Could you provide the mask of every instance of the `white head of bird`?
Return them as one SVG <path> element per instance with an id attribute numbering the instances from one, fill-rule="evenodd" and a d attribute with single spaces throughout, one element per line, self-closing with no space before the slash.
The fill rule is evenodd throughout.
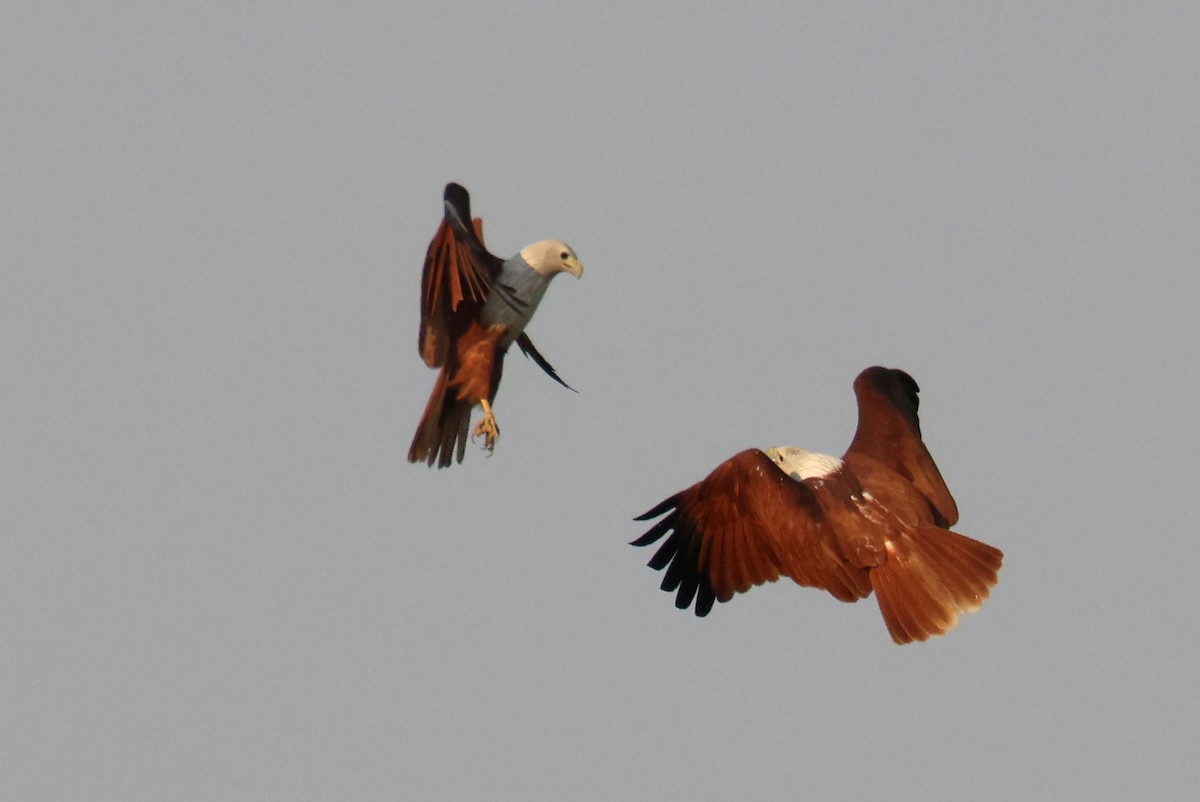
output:
<path id="1" fill-rule="evenodd" d="M 531 268 L 543 275 L 549 276 L 559 272 L 569 273 L 578 278 L 582 277 L 583 267 L 572 249 L 562 241 L 554 240 L 544 240 L 527 246 L 521 250 L 520 255 Z"/>
<path id="2" fill-rule="evenodd" d="M 767 448 L 765 454 L 787 474 L 799 480 L 827 477 L 840 470 L 843 465 L 842 461 L 829 455 L 813 452 L 789 446 Z"/>

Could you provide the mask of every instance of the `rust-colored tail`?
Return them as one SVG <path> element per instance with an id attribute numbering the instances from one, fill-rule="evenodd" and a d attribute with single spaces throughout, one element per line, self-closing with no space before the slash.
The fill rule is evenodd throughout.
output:
<path id="1" fill-rule="evenodd" d="M 957 626 L 959 614 L 976 611 L 988 596 L 990 588 L 997 583 L 1003 555 L 999 549 L 946 529 L 926 525 L 888 546 L 888 558 L 883 564 L 870 570 L 869 575 L 883 617 L 894 642 L 902 644 L 944 634 Z"/>
<path id="2" fill-rule="evenodd" d="M 458 400 L 453 393 L 448 393 L 448 378 L 447 371 L 444 367 L 440 372 L 407 456 L 410 463 L 423 461 L 432 467 L 436 461 L 439 468 L 449 467 L 455 459 L 461 464 L 467 443 L 471 409 L 471 405 Z"/>

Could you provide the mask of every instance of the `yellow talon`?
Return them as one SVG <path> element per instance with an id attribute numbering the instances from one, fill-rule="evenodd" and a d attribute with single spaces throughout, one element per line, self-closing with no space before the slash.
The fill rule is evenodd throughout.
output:
<path id="1" fill-rule="evenodd" d="M 499 429 L 490 405 L 489 401 L 485 400 L 481 400 L 481 404 L 484 411 L 484 416 L 475 429 L 473 433 L 473 438 L 484 437 L 484 448 L 490 456 L 494 451 L 495 443 L 499 435 Z"/>

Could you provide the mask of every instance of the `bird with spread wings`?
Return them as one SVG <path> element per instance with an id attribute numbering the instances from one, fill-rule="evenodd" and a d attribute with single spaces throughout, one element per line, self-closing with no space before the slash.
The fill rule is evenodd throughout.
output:
<path id="1" fill-rule="evenodd" d="M 464 458 L 472 407 L 481 406 L 485 414 L 472 435 L 484 438 L 484 448 L 491 454 L 499 433 L 492 406 L 500 382 L 503 358 L 513 342 L 554 380 L 570 389 L 534 346 L 525 330 L 553 277 L 562 271 L 581 278 L 583 268 L 573 250 L 560 240 L 546 240 L 531 244 L 506 261 L 487 251 L 482 238 L 482 220 L 471 218 L 469 195 L 464 187 L 450 182 L 444 192 L 444 216 L 427 251 L 422 277 L 421 310 L 418 350 L 428 367 L 441 369 L 409 451 L 408 460 L 446 467 Z"/>
<path id="2" fill-rule="evenodd" d="M 918 385 L 902 370 L 870 367 L 853 382 L 859 410 L 857 432 L 841 460 L 792 447 L 745 450 L 722 463 L 702 481 L 674 495 L 636 519 L 646 521 L 664 516 L 631 545 L 648 546 L 667 536 L 648 565 L 665 572 L 661 589 L 676 593 L 676 607 L 686 609 L 694 603 L 696 616 L 706 616 L 714 605 L 754 586 L 786 576 L 801 585 L 824 589 L 841 601 L 854 602 L 874 592 L 890 636 L 898 645 L 947 633 L 957 625 L 959 614 L 978 610 L 997 581 L 1003 555 L 999 549 L 949 530 L 959 519 L 956 504 L 923 442 L 918 419 Z"/>

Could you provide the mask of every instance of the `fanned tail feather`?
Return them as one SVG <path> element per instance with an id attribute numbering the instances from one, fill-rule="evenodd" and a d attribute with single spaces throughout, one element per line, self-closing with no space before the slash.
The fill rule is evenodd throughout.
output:
<path id="1" fill-rule="evenodd" d="M 997 581 L 1003 555 L 999 549 L 949 530 L 926 526 L 890 545 L 887 561 L 869 571 L 870 578 L 880 609 L 893 640 L 900 644 L 942 635 L 957 627 L 958 615 L 978 610 Z"/>
<path id="2" fill-rule="evenodd" d="M 447 393 L 448 383 L 447 371 L 443 368 L 440 372 L 415 435 L 408 454 L 408 460 L 414 463 L 423 461 L 431 467 L 436 462 L 439 468 L 449 467 L 455 459 L 461 464 L 465 453 L 472 405 L 457 400 L 454 396 Z"/>

